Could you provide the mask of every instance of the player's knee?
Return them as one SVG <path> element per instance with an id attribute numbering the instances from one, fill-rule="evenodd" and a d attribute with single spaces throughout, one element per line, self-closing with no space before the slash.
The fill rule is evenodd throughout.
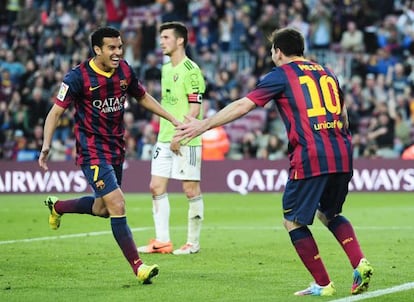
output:
<path id="1" fill-rule="evenodd" d="M 317 211 L 316 215 L 319 220 L 326 226 L 328 226 L 329 222 L 329 221 L 325 214 L 320 211 Z"/>
<path id="2" fill-rule="evenodd" d="M 106 208 L 104 208 L 93 212 L 94 215 L 100 217 L 105 218 L 109 218 L 109 213 Z"/>
<path id="3" fill-rule="evenodd" d="M 285 219 L 283 221 L 283 224 L 286 230 L 289 232 L 295 229 L 297 229 L 302 227 L 305 226 L 296 222 Z"/>
<path id="4" fill-rule="evenodd" d="M 201 191 L 199 186 L 197 185 L 183 185 L 183 191 L 186 196 L 189 200 L 196 198 L 201 195 Z"/>
<path id="5" fill-rule="evenodd" d="M 158 196 L 163 194 L 166 193 L 165 187 L 164 185 L 157 182 L 151 182 L 149 186 L 150 191 L 153 197 L 154 196 Z"/>

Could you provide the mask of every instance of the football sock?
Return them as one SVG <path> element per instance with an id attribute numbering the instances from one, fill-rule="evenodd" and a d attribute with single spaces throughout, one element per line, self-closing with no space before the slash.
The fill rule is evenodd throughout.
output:
<path id="1" fill-rule="evenodd" d="M 55 210 L 58 214 L 72 213 L 87 214 L 93 215 L 92 212 L 92 207 L 95 200 L 95 196 L 84 196 L 77 199 L 74 199 L 62 201 L 57 201 L 54 206 Z"/>
<path id="2" fill-rule="evenodd" d="M 330 221 L 328 225 L 328 228 L 333 234 L 342 247 L 346 254 L 353 268 L 355 268 L 358 266 L 360 259 L 365 258 L 362 252 L 358 241 L 353 228 L 350 222 L 343 216 L 339 215 Z"/>
<path id="3" fill-rule="evenodd" d="M 202 195 L 200 195 L 193 198 L 189 199 L 188 221 L 188 227 L 187 242 L 189 243 L 198 244 L 199 242 L 201 230 L 202 223 L 204 216 L 204 204 L 203 200 Z"/>
<path id="4" fill-rule="evenodd" d="M 170 205 L 167 193 L 157 196 L 153 196 L 153 218 L 155 226 L 156 239 L 162 242 L 166 242 L 170 241 L 169 225 L 170 211 Z"/>
<path id="5" fill-rule="evenodd" d="M 137 274 L 138 267 L 142 264 L 142 262 L 138 254 L 135 242 L 134 242 L 132 234 L 130 229 L 127 223 L 127 220 L 125 216 L 121 217 L 110 217 L 112 232 L 114 237 L 122 251 L 125 257 L 129 263 L 135 274 Z"/>
<path id="6" fill-rule="evenodd" d="M 297 252 L 303 263 L 313 277 L 316 283 L 321 286 L 325 286 L 330 283 L 330 279 L 320 256 L 317 245 L 309 228 L 304 226 L 297 229 L 290 231 L 289 234 L 292 242 Z"/>

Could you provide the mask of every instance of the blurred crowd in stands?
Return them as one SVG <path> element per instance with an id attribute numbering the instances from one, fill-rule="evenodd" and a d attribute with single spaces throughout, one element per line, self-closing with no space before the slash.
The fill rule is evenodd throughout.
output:
<path id="1" fill-rule="evenodd" d="M 400 0 L 283 0 L 274 1 L 258 0 L 143 1 L 113 0 L 7 0 L 0 3 L 0 159 L 23 161 L 36 159 L 42 144 L 42 129 L 44 121 L 65 73 L 91 55 L 88 38 L 91 31 L 100 26 L 109 25 L 121 30 L 124 43 L 124 57 L 133 67 L 150 94 L 160 100 L 161 66 L 165 60 L 158 46 L 158 27 L 161 22 L 176 20 L 184 22 L 190 29 L 188 55 L 198 63 L 203 71 L 208 85 L 204 100 L 206 117 L 241 96 L 255 86 L 257 80 L 273 67 L 267 38 L 274 29 L 289 26 L 298 28 L 306 38 L 306 53 L 309 58 L 331 67 L 339 77 L 348 109 L 356 158 L 413 158 L 413 149 L 410 155 L 403 154 L 414 142 L 414 1 Z M 285 131 L 276 109 L 271 106 L 253 111 L 243 118 L 220 129 L 205 134 L 205 159 L 285 158 L 287 149 Z M 158 129 L 158 119 L 133 103 L 129 101 L 125 116 L 127 158 L 149 160 Z M 71 160 L 74 155 L 73 122 L 72 113 L 69 109 L 57 129 L 52 147 L 51 160 Z"/>

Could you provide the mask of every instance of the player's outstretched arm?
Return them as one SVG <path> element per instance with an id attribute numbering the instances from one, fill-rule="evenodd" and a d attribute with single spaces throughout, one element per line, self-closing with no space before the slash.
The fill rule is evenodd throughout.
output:
<path id="1" fill-rule="evenodd" d="M 218 112 L 212 116 L 206 119 L 202 120 L 198 120 L 194 118 L 187 116 L 185 123 L 176 127 L 177 132 L 174 137 L 182 141 L 184 140 L 186 142 L 200 135 L 206 131 L 213 128 L 226 124 L 239 118 L 243 116 L 257 107 L 248 97 L 244 97 L 231 103 Z"/>
<path id="2" fill-rule="evenodd" d="M 167 119 L 169 121 L 175 126 L 177 126 L 181 124 L 176 118 L 164 109 L 156 99 L 146 92 L 145 94 L 141 99 L 137 99 L 137 100 L 141 105 L 142 106 L 148 110 L 158 115 L 163 118 Z"/>
<path id="3" fill-rule="evenodd" d="M 60 117 L 64 113 L 65 109 L 55 104 L 54 104 L 50 110 L 46 118 L 44 126 L 43 135 L 43 142 L 42 147 L 38 161 L 39 166 L 45 170 L 48 170 L 47 161 L 54 132 L 58 124 Z"/>

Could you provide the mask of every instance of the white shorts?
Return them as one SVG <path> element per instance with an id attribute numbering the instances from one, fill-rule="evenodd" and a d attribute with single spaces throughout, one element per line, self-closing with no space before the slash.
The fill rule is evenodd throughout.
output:
<path id="1" fill-rule="evenodd" d="M 180 156 L 173 153 L 170 148 L 170 143 L 165 143 L 157 142 L 153 149 L 151 165 L 151 175 L 153 175 L 180 180 L 187 180 L 200 181 L 201 173 L 201 160 L 202 146 L 181 146 L 180 149 L 182 155 Z"/>

